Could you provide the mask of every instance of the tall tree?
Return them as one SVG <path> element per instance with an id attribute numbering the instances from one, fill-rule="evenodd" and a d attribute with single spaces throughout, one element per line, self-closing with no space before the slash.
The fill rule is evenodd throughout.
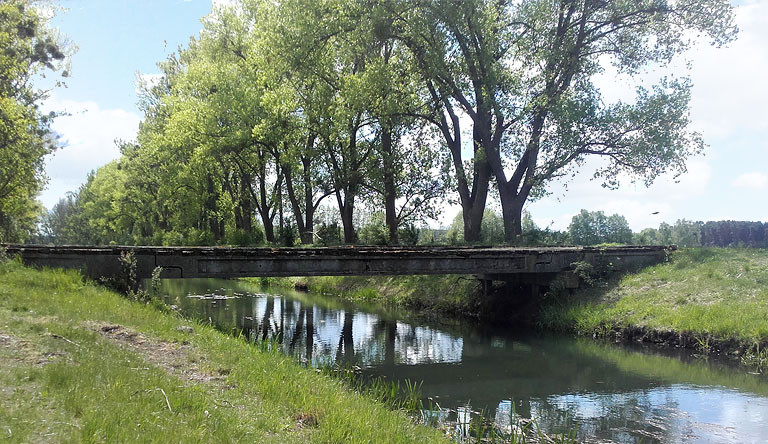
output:
<path id="1" fill-rule="evenodd" d="M 528 0 L 523 2 L 500 0 L 433 0 L 421 2 L 387 2 L 393 35 L 407 42 L 436 102 L 443 104 L 439 125 L 455 159 L 460 197 L 466 214 L 481 196 L 470 192 L 460 168 L 461 145 L 456 143 L 461 114 L 472 122 L 475 181 L 481 191 L 488 173 L 495 176 L 502 204 L 506 241 L 513 241 L 521 232 L 522 209 L 527 200 L 540 194 L 551 179 L 571 175 L 590 155 L 607 160 L 594 174 L 608 186 L 616 186 L 621 173 L 650 184 L 661 172 L 684 173 L 686 159 L 704 148 L 700 136 L 688 128 L 689 83 L 685 78 L 662 81 L 649 90 L 639 89 L 635 103 L 604 104 L 592 78 L 603 70 L 603 63 L 610 62 L 619 72 L 633 74 L 649 64 L 664 65 L 691 45 L 694 34 L 705 34 L 717 45 L 729 42 L 736 34 L 731 7 L 726 0 L 644 0 L 631 2 L 594 0 Z"/>
<path id="2" fill-rule="evenodd" d="M 42 114 L 38 106 L 46 96 L 46 91 L 35 88 L 33 84 L 34 77 L 44 70 L 56 71 L 64 68 L 65 55 L 61 45 L 47 26 L 46 22 L 29 0 L 7 0 L 0 2 L 0 240 L 22 240 L 29 235 L 40 207 L 34 200 L 46 181 L 44 170 L 44 157 L 56 149 L 57 141 L 49 126 L 56 114 Z M 66 78 L 67 72 L 65 68 L 61 74 Z"/>
<path id="3" fill-rule="evenodd" d="M 244 14 L 259 18 L 259 26 L 254 26 L 250 38 L 254 42 L 252 54 L 246 56 L 259 66 L 259 84 L 265 85 L 261 102 L 265 115 L 253 129 L 254 136 L 274 146 L 274 153 L 283 173 L 285 192 L 302 244 L 311 244 L 316 237 L 315 228 L 315 213 L 324 199 L 336 193 L 333 183 L 331 171 L 324 158 L 324 141 L 319 132 L 323 127 L 317 119 L 322 115 L 316 104 L 315 86 L 322 81 L 305 73 L 297 76 L 294 58 L 285 56 L 285 51 L 296 49 L 293 42 L 285 42 L 285 36 L 276 31 L 279 25 L 273 24 L 282 16 L 271 3 L 256 0 L 247 2 Z"/>
<path id="4" fill-rule="evenodd" d="M 344 234 L 344 241 L 350 243 L 355 241 L 354 212 L 364 184 L 374 147 L 374 120 L 369 112 L 368 94 L 364 91 L 365 83 L 360 79 L 364 73 L 368 55 L 364 44 L 356 39 L 347 39 L 346 32 L 350 32 L 358 26 L 361 4 L 344 0 L 311 1 L 307 0 L 291 0 L 271 5 L 272 21 L 269 22 L 271 55 L 276 59 L 282 59 L 292 71 L 291 82 L 300 95 L 300 109 L 310 132 L 316 136 L 340 213 Z"/>
<path id="5" fill-rule="evenodd" d="M 441 161 L 443 157 L 436 153 L 434 138 L 423 119 L 417 117 L 429 106 L 424 100 L 418 79 L 408 61 L 407 49 L 400 42 L 384 37 L 373 26 L 367 30 L 358 30 L 355 37 L 369 42 L 365 71 L 361 77 L 366 86 L 363 90 L 369 95 L 366 99 L 369 111 L 375 120 L 377 134 L 375 142 L 376 151 L 373 161 L 375 167 L 371 168 L 364 186 L 375 193 L 371 203 L 376 207 L 383 202 L 385 220 L 388 230 L 388 244 L 395 245 L 399 243 L 398 230 L 402 224 L 420 222 L 430 218 L 436 219 L 436 201 L 444 196 L 446 181 L 442 180 Z"/>

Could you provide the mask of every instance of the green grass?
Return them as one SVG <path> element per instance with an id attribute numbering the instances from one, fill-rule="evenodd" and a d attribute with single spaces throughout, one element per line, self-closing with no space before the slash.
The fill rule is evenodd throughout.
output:
<path id="1" fill-rule="evenodd" d="M 487 300 L 480 295 L 480 283 L 471 276 L 455 275 L 411 275 L 407 276 L 383 276 L 377 277 L 339 276 L 285 278 L 271 279 L 268 284 L 284 287 L 298 287 L 305 288 L 314 293 L 331 295 L 359 303 L 371 303 L 419 310 L 420 314 L 443 313 L 459 316 L 480 316 L 487 307 L 482 303 Z M 253 282 L 262 283 L 260 279 Z"/>
<path id="2" fill-rule="evenodd" d="M 401 411 L 390 410 L 381 403 L 345 387 L 344 382 L 300 366 L 284 355 L 260 350 L 245 341 L 125 298 L 85 281 L 76 272 L 56 270 L 31 270 L 11 261 L 0 264 L 0 442 L 275 442 L 374 443 L 443 442 L 440 432 L 415 424 Z M 99 327 L 119 325 L 123 336 L 106 334 Z M 185 331 L 181 326 L 192 326 L 193 332 Z"/>
<path id="3" fill-rule="evenodd" d="M 735 249 L 696 248 L 677 251 L 671 255 L 669 262 L 645 269 L 635 274 L 626 275 L 617 281 L 604 282 L 572 296 L 561 296 L 545 307 L 540 314 L 539 323 L 546 328 L 598 335 L 626 327 L 639 327 L 662 331 L 687 332 L 700 339 L 702 349 L 706 349 L 709 340 L 734 340 L 743 344 L 764 344 L 768 339 L 768 249 Z"/>

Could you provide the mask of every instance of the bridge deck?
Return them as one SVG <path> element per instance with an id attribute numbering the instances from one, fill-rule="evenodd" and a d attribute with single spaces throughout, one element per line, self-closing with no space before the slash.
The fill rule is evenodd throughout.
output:
<path id="1" fill-rule="evenodd" d="M 551 274 L 572 270 L 575 262 L 585 262 L 612 270 L 622 270 L 664 261 L 670 247 L 656 246 L 602 247 L 553 247 L 531 248 L 496 247 L 356 247 L 316 248 L 239 248 L 217 247 L 46 246 L 34 245 L 5 245 L 8 255 L 19 255 L 26 264 L 43 267 L 81 268 L 90 278 L 122 276 L 123 269 L 119 260 L 121 253 L 132 251 L 136 259 L 136 273 L 138 278 L 148 278 L 156 267 L 162 267 L 163 278 L 195 278 L 202 277 L 219 278 L 284 276 L 462 274 L 500 275 L 521 274 Z"/>

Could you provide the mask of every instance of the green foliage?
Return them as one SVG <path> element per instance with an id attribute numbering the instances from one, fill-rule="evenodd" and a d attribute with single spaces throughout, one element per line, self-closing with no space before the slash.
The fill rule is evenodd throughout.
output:
<path id="1" fill-rule="evenodd" d="M 296 228 L 293 225 L 289 224 L 279 229 L 279 237 L 280 245 L 288 247 L 292 247 L 295 246 L 298 237 Z"/>
<path id="2" fill-rule="evenodd" d="M 483 215 L 483 219 L 481 224 L 480 237 L 479 243 L 483 245 L 499 245 L 504 243 L 504 224 L 501 216 L 491 210 L 486 210 Z M 464 244 L 464 226 L 463 213 L 457 214 L 446 235 L 447 242 L 452 245 Z"/>
<path id="3" fill-rule="evenodd" d="M 62 70 L 62 76 L 66 77 L 64 49 L 56 39 L 45 18 L 40 14 L 31 0 L 10 0 L 0 3 L 0 90 L 0 241 L 24 241 L 34 232 L 36 220 L 42 211 L 35 198 L 47 181 L 43 170 L 45 157 L 56 149 L 58 141 L 49 128 L 56 113 L 44 114 L 38 109 L 48 92 L 34 88 L 33 82 L 36 76 L 45 72 Z"/>
<path id="4" fill-rule="evenodd" d="M 702 245 L 707 246 L 717 246 L 721 247 L 734 246 L 742 246 L 764 248 L 768 248 L 768 223 L 735 221 L 720 221 L 718 222 L 707 222 L 701 226 L 701 235 L 700 240 Z"/>
<path id="5" fill-rule="evenodd" d="M 316 228 L 316 242 L 324 246 L 330 246 L 342 244 L 341 227 L 336 222 L 329 224 L 321 223 Z"/>
<path id="6" fill-rule="evenodd" d="M 573 217 L 568 229 L 569 235 L 572 241 L 578 245 L 594 245 L 610 243 L 621 244 L 628 244 L 632 242 L 632 232 L 626 220 L 623 216 L 616 214 L 607 217 L 602 211 L 591 212 L 582 209 L 581 212 Z"/>
<path id="7" fill-rule="evenodd" d="M 418 228 L 413 224 L 407 224 L 398 230 L 399 239 L 401 244 L 406 245 L 417 245 L 421 237 L 422 230 Z M 429 231 L 429 228 L 424 229 Z"/>
<path id="8" fill-rule="evenodd" d="M 643 230 L 632 237 L 635 244 L 646 245 L 676 245 L 680 247 L 694 247 L 701 246 L 701 237 L 702 223 L 689 221 L 685 219 L 678 219 L 674 225 L 670 225 L 664 222 L 661 223 L 658 229 L 648 228 Z"/>
<path id="9" fill-rule="evenodd" d="M 176 230 L 172 230 L 164 233 L 162 239 L 162 246 L 183 246 L 189 243 L 185 238 L 184 234 Z"/>
<path id="10" fill-rule="evenodd" d="M 242 229 L 237 229 L 228 231 L 225 237 L 225 244 L 235 246 L 258 246 L 264 244 L 264 235 L 260 227 L 255 227 L 250 233 Z M 213 241 L 212 236 L 210 232 L 206 232 L 209 241 Z M 201 244 L 200 245 L 212 245 L 210 244 Z"/>
<path id="11" fill-rule="evenodd" d="M 597 272 L 594 267 L 590 263 L 581 261 L 571 264 L 574 274 L 579 277 L 579 279 L 587 285 L 591 285 L 595 283 L 597 276 Z"/>
<path id="12" fill-rule="evenodd" d="M 610 62 L 619 72 L 634 75 L 647 66 L 666 66 L 692 45 L 692 35 L 701 35 L 720 46 L 735 39 L 732 8 L 726 0 L 573 3 L 565 1 L 500 2 L 485 0 L 364 3 L 347 0 L 241 0 L 204 18 L 202 33 L 159 64 L 162 76 L 157 83 L 140 82 L 140 105 L 145 115 L 135 143 L 119 142 L 122 159 L 97 171 L 85 186 L 47 217 L 48 239 L 104 243 L 261 244 L 257 219 L 267 244 L 339 243 L 332 224 L 341 225 L 343 242 L 397 243 L 401 228 L 436 219 L 438 210 L 447 200 L 456 199 L 467 217 L 453 224 L 447 243 L 519 244 L 567 243 L 565 234 L 539 229 L 521 213 L 527 201 L 542 196 L 552 179 L 576 175 L 589 157 L 602 159 L 593 175 L 607 187 L 618 187 L 620 177 L 649 184 L 662 173 L 682 174 L 687 159 L 703 150 L 702 136 L 689 128 L 690 81 L 685 77 L 662 79 L 647 89 L 639 88 L 635 100 L 606 104 L 593 80 Z M 570 234 L 574 243 L 631 243 L 632 237 L 622 216 L 589 215 L 594 221 L 578 220 Z M 14 223 L 2 218 L 9 212 L 0 206 L 0 222 L 7 232 L 20 232 L 36 215 L 28 200 L 40 186 L 39 161 L 26 174 L 23 199 L 0 199 L 0 205 L 14 205 Z M 360 206 L 383 211 L 383 224 L 356 226 Z M 41 36 L 42 59 L 31 58 L 32 67 L 46 67 L 61 54 Z M 670 242 L 695 245 L 695 226 L 681 226 Z M 496 186 L 503 210 L 503 218 L 485 208 L 491 186 Z M 333 221 L 315 217 L 330 197 L 339 211 Z M 18 17 L 15 1 L 2 3 L 11 24 Z M 25 48 L 39 47 L 23 39 L 10 39 Z M 290 219 L 290 232 L 275 227 Z M 40 21 L 27 14 L 37 30 Z M 30 70 L 15 67 L 14 76 Z"/>
<path id="13" fill-rule="evenodd" d="M 216 241 L 213 233 L 206 229 L 191 229 L 188 233 L 186 237 L 188 245 L 197 246 L 207 246 L 216 245 Z M 263 243 L 263 232 L 259 238 L 259 231 L 255 229 L 255 232 L 250 235 L 247 233 L 243 232 L 235 239 L 230 239 L 230 242 L 235 240 L 240 241 L 247 241 L 253 238 L 258 244 Z M 240 245 L 240 244 L 233 242 L 232 245 Z"/>
<path id="14" fill-rule="evenodd" d="M 484 201 L 488 169 L 493 173 L 505 211 L 506 240 L 513 241 L 518 232 L 524 202 L 542 195 L 551 179 L 576 174 L 589 156 L 604 160 L 594 175 L 610 187 L 618 186 L 620 174 L 627 174 L 634 180 L 650 183 L 663 172 L 683 173 L 686 159 L 702 151 L 704 145 L 700 135 L 689 128 L 690 82 L 686 79 L 663 79 L 649 89 L 638 89 L 635 101 L 606 104 L 593 80 L 610 63 L 621 73 L 636 74 L 647 65 L 664 66 L 691 46 L 691 34 L 703 35 L 719 46 L 735 39 L 732 6 L 725 0 L 669 2 L 658 0 L 630 2 L 603 2 L 533 1 L 512 3 L 483 0 L 468 0 L 453 5 L 437 0 L 412 5 L 408 2 L 384 3 L 392 23 L 387 27 L 409 46 L 415 64 L 439 107 L 439 115 L 452 117 L 435 120 L 453 160 L 461 203 L 466 214 L 477 199 Z M 456 141 L 462 136 L 456 115 L 463 114 L 471 120 L 476 151 L 467 169 Z"/>
<path id="15" fill-rule="evenodd" d="M 523 216 L 521 225 L 522 229 L 522 233 L 514 244 L 525 246 L 548 246 L 569 245 L 571 242 L 569 233 L 553 230 L 549 227 L 542 229 L 535 224 L 531 215 L 528 211 L 523 211 Z"/>
<path id="16" fill-rule="evenodd" d="M 384 214 L 377 212 L 371 215 L 359 231 L 360 242 L 365 245 L 387 245 L 389 240 L 388 228 L 384 222 Z"/>

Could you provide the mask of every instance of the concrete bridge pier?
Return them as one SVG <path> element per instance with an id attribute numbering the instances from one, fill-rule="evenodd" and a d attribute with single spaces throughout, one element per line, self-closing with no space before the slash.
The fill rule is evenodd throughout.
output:
<path id="1" fill-rule="evenodd" d="M 575 289 L 580 287 L 582 283 L 580 278 L 572 271 L 563 271 L 561 272 L 535 273 L 501 274 L 486 274 L 476 275 L 476 278 L 482 282 L 483 288 L 486 293 L 494 287 L 494 282 L 503 282 L 506 287 L 510 289 L 521 287 L 526 288 L 530 290 L 530 294 L 526 295 L 536 297 L 545 292 L 557 281 L 562 288 L 569 289 Z"/>
<path id="2" fill-rule="evenodd" d="M 518 323 L 523 324 L 530 322 L 531 315 L 537 311 L 543 296 L 551 289 L 552 285 L 556 283 L 559 288 L 566 289 L 575 289 L 580 287 L 582 283 L 580 278 L 572 271 L 564 271 L 556 273 L 484 274 L 474 275 L 482 285 L 482 300 L 481 304 L 486 306 L 487 318 L 514 324 Z"/>

